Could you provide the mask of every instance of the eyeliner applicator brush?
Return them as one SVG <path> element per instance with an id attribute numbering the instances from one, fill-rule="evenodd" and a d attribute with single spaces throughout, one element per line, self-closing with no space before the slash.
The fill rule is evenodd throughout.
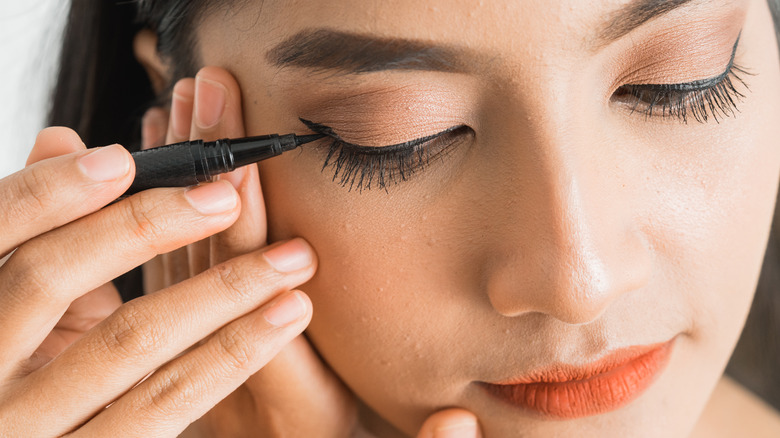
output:
<path id="1" fill-rule="evenodd" d="M 136 174 L 131 187 L 121 197 L 125 197 L 146 189 L 161 187 L 184 187 L 212 180 L 215 175 L 232 171 L 240 167 L 280 155 L 284 152 L 292 150 L 304 144 L 323 138 L 325 134 L 318 134 L 298 136 L 294 134 L 280 135 L 279 134 L 233 139 L 222 139 L 211 142 L 200 140 L 193 140 L 130 153 L 135 162 Z"/>

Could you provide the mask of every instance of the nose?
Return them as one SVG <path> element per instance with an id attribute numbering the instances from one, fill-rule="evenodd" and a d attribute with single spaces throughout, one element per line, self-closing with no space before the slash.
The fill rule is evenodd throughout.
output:
<path id="1" fill-rule="evenodd" d="M 587 141 L 595 137 L 591 129 L 561 129 L 548 125 L 539 127 L 523 140 L 513 139 L 511 145 L 500 146 L 513 157 L 495 165 L 503 170 L 495 173 L 503 181 L 490 199 L 497 201 L 490 209 L 497 213 L 491 218 L 492 248 L 483 269 L 483 287 L 493 308 L 502 315 L 511 317 L 533 312 L 543 313 L 569 324 L 584 324 L 595 320 L 616 300 L 628 293 L 637 291 L 648 283 L 652 270 L 652 251 L 641 216 L 641 190 L 633 181 L 641 178 L 633 172 L 642 165 L 613 152 L 617 149 L 603 141 Z"/>

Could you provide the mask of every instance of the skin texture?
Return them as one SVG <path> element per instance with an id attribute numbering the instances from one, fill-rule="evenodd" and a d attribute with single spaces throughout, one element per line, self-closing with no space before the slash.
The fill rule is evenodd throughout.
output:
<path id="1" fill-rule="evenodd" d="M 280 2 L 264 0 L 207 16 L 198 31 L 201 62 L 230 70 L 241 86 L 246 134 L 306 132 L 298 116 L 332 127 L 348 141 L 375 147 L 415 139 L 457 125 L 468 125 L 474 133 L 406 182 L 380 190 L 350 191 L 331 181 L 332 170 L 320 171 L 326 154 L 312 147 L 265 162 L 260 167 L 270 241 L 302 235 L 318 251 L 319 270 L 304 287 L 315 310 L 306 334 L 324 360 L 360 401 L 360 421 L 377 437 L 413 435 L 432 412 L 457 405 L 476 414 L 486 436 L 689 436 L 723 370 L 744 322 L 755 287 L 776 197 L 780 159 L 774 124 L 780 114 L 780 72 L 771 20 L 764 1 L 697 2 L 651 21 L 614 42 L 594 49 L 590 40 L 620 1 L 594 2 L 586 7 L 577 1 L 400 1 Z M 553 422 L 489 398 L 474 382 L 507 380 L 558 361 L 577 365 L 593 362 L 613 349 L 661 342 L 677 338 L 669 364 L 645 394 L 623 408 L 600 415 Z M 301 30 L 321 26 L 356 33 L 421 40 L 469 48 L 486 55 L 479 74 L 406 71 L 343 75 L 270 65 L 264 53 Z M 703 124 L 633 114 L 609 96 L 626 83 L 680 83 L 721 74 L 741 29 L 736 63 L 755 74 L 744 78 L 750 87 L 736 117 Z"/>
<path id="2" fill-rule="evenodd" d="M 0 268 L 0 322 L 11 329 L 0 339 L 0 436 L 83 436 L 175 436 L 234 390 L 307 327 L 312 308 L 305 294 L 289 290 L 309 279 L 316 269 L 316 255 L 302 239 L 259 248 L 239 258 L 229 252 L 232 244 L 224 239 L 214 258 L 233 259 L 181 283 L 123 305 L 110 279 L 154 257 L 238 225 L 241 201 L 232 184 L 222 181 L 193 188 L 167 188 L 151 190 L 110 205 L 131 183 L 134 165 L 127 151 L 119 145 L 87 150 L 74 131 L 57 127 L 44 130 L 38 136 L 27 167 L 0 181 L 1 217 L 0 256 L 10 255 Z M 279 309 L 299 310 L 283 319 Z M 66 252 L 76 244 L 80 251 Z"/>
<path id="3" fill-rule="evenodd" d="M 358 423 L 356 400 L 340 380 L 320 359 L 304 337 L 298 336 L 291 340 L 271 361 L 223 400 L 215 400 L 213 408 L 184 431 L 183 437 L 263 436 L 371 437 Z M 143 149 L 187 139 L 237 137 L 244 135 L 239 86 L 227 70 L 214 67 L 204 67 L 195 78 L 184 78 L 174 85 L 170 112 L 154 107 L 145 114 L 142 125 Z M 145 265 L 145 292 L 153 297 L 219 263 L 262 247 L 266 239 L 265 210 L 256 166 L 248 166 L 219 177 L 231 183 L 241 197 L 242 213 L 231 227 L 210 237 L 157 257 Z M 444 409 L 433 414 L 422 424 L 417 437 L 430 438 L 435 431 L 444 429 L 451 434 L 459 431 L 460 438 L 476 438 L 480 436 L 476 416 L 462 409 Z M 162 65 L 159 60 L 143 58 L 151 51 L 138 49 L 136 54 L 146 66 Z M 145 40 L 154 48 L 156 42 L 140 33 L 136 41 L 139 46 Z M 256 287 L 263 284 L 250 280 L 241 289 Z M 209 298 L 215 292 L 207 290 L 195 291 Z M 130 417 L 124 427 L 132 428 L 136 421 Z M 181 385 L 182 392 L 190 392 L 187 385 Z M 193 421 L 197 416 L 191 416 L 181 421 Z M 237 274 L 236 279 L 243 279 L 245 274 Z M 178 320 L 173 319 L 168 323 L 176 325 Z M 158 431 L 165 425 L 159 424 Z"/>

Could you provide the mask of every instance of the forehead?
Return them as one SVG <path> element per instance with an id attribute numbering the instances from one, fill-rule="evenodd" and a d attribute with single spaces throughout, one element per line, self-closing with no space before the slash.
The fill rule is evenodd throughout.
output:
<path id="1" fill-rule="evenodd" d="M 243 0 L 221 10 L 212 10 L 197 31 L 204 60 L 221 65 L 267 66 L 268 54 L 303 33 L 324 29 L 371 38 L 420 42 L 429 46 L 455 48 L 457 52 L 470 54 L 462 57 L 478 76 L 495 78 L 496 72 L 505 77 L 518 77 L 540 73 L 528 70 L 531 66 L 550 72 L 581 70 L 588 65 L 595 66 L 586 75 L 601 75 L 600 68 L 591 62 L 593 53 L 603 53 L 601 59 L 607 59 L 637 42 L 649 44 L 666 34 L 686 39 L 724 34 L 731 39 L 739 20 L 723 21 L 724 11 L 744 10 L 748 0 L 395 0 Z M 354 42 L 339 49 L 326 44 L 332 51 L 344 53 L 355 53 L 359 44 Z M 606 53 L 600 50 L 617 40 L 622 42 Z M 705 46 L 709 42 L 698 42 L 694 45 Z M 713 16 L 721 24 L 713 26 Z"/>
<path id="2" fill-rule="evenodd" d="M 264 46 L 270 47 L 293 35 L 302 29 L 329 28 L 345 32 L 428 41 L 457 46 L 476 46 L 483 51 L 493 48 L 502 52 L 537 47 L 582 50 L 610 31 L 630 24 L 631 17 L 624 14 L 629 6 L 643 4 L 646 8 L 689 10 L 688 14 L 678 14 L 680 21 L 694 21 L 709 10 L 721 8 L 731 3 L 745 3 L 737 0 L 476 0 L 245 0 L 226 13 L 212 13 L 206 19 L 204 32 L 214 32 L 218 29 L 232 28 L 250 34 L 255 41 L 262 41 Z"/>

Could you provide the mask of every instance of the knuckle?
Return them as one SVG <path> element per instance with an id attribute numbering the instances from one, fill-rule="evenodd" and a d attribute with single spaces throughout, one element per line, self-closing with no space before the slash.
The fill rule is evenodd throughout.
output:
<path id="1" fill-rule="evenodd" d="M 57 274 L 49 272 L 47 268 L 51 265 L 51 253 L 44 250 L 39 242 L 29 242 L 16 250 L 7 264 L 3 266 L 4 276 L 8 282 L 3 293 L 9 297 L 17 296 L 21 300 L 44 300 L 44 302 L 59 301 L 62 294 L 54 292 L 55 288 L 50 282 L 52 278 L 58 278 Z"/>
<path id="2" fill-rule="evenodd" d="M 221 330 L 216 334 L 214 339 L 218 353 L 216 357 L 220 357 L 225 367 L 228 371 L 246 371 L 251 370 L 261 352 L 258 342 L 254 339 L 244 330 L 242 330 L 240 324 L 233 323 L 227 326 Z"/>
<path id="3" fill-rule="evenodd" d="M 181 372 L 173 367 L 167 367 L 157 371 L 150 380 L 149 384 L 146 388 L 143 404 L 149 415 L 156 417 L 166 417 L 174 414 L 178 411 L 187 411 L 189 406 L 193 405 L 199 393 L 192 379 L 185 378 L 186 374 Z"/>
<path id="4" fill-rule="evenodd" d="M 146 196 L 131 197 L 128 203 L 126 211 L 130 221 L 132 235 L 143 242 L 155 245 L 165 234 L 165 225 L 162 220 L 154 214 L 156 207 Z"/>
<path id="5" fill-rule="evenodd" d="M 99 337 L 100 347 L 114 354 L 118 360 L 124 360 L 134 357 L 141 357 L 150 354 L 160 347 L 161 335 L 153 324 L 148 319 L 135 303 L 131 301 L 123 305 L 121 309 L 106 320 L 106 324 Z"/>
<path id="6" fill-rule="evenodd" d="M 17 188 L 23 199 L 27 199 L 29 203 L 41 209 L 43 209 L 52 204 L 55 198 L 54 193 L 57 186 L 53 180 L 53 176 L 43 168 L 35 166 L 29 168 L 29 171 L 22 173 Z"/>
<path id="7" fill-rule="evenodd" d="M 233 263 L 224 263 L 214 267 L 212 270 L 218 290 L 223 291 L 226 298 L 235 304 L 241 305 L 245 304 L 251 299 L 253 286 L 256 282 L 247 280 L 249 273 L 244 271 L 241 267 Z"/>
<path id="8" fill-rule="evenodd" d="M 36 166 L 32 166 L 16 175 L 12 180 L 9 191 L 8 202 L 4 202 L 3 215 L 6 222 L 12 222 L 8 219 L 13 218 L 13 223 L 37 218 L 41 213 L 55 204 L 57 197 L 55 193 L 56 186 L 51 175 L 44 169 Z"/>

